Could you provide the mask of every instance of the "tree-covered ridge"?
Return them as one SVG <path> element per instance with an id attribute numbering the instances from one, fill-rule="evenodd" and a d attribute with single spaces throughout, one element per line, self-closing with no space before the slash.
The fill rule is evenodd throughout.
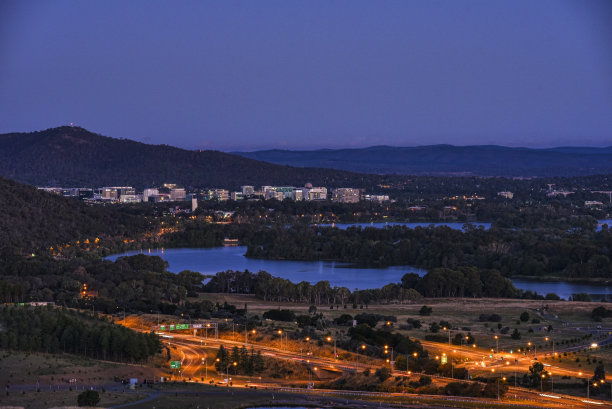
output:
<path id="1" fill-rule="evenodd" d="M 115 139 L 92 133 L 82 128 L 65 126 L 32 133 L 13 133 L 0 135 L 0 175 L 26 183 L 37 185 L 87 186 L 130 185 L 140 188 L 160 185 L 164 183 L 177 183 L 188 186 L 229 187 L 235 188 L 247 184 L 297 184 L 302 185 L 307 182 L 327 186 L 355 185 L 362 187 L 367 183 L 378 184 L 384 177 L 369 177 L 351 172 L 314 168 L 298 168 L 271 164 L 217 151 L 190 151 L 166 145 L 150 145 L 126 139 Z"/>
<path id="2" fill-rule="evenodd" d="M 98 236 L 122 236 L 129 237 L 144 230 L 148 225 L 145 219 L 127 214 L 117 207 L 88 206 L 77 200 L 62 197 L 41 191 L 33 187 L 25 185 L 0 177 L 0 209 L 2 216 L 0 220 L 0 245 L 3 252 L 31 253 L 48 246 L 78 240 L 88 239 L 92 240 Z"/>
<path id="3" fill-rule="evenodd" d="M 0 311 L 0 348 L 33 352 L 60 353 L 69 353 L 107 360 L 136 362 L 140 362 L 161 351 L 161 344 L 156 334 L 143 334 L 135 332 L 125 327 L 110 323 L 103 318 L 93 319 L 81 313 L 48 307 L 1 306 Z"/>
<path id="4" fill-rule="evenodd" d="M 114 262 L 92 259 L 57 260 L 53 258 L 38 257 L 34 258 L 15 256 L 6 257 L 0 260 L 0 302 L 11 302 L 51 301 L 63 306 L 88 309 L 108 313 L 115 313 L 122 310 L 147 312 L 164 309 L 166 305 L 176 305 L 184 301 L 187 296 L 195 296 L 203 278 L 201 274 L 186 271 L 176 274 L 166 271 L 166 264 L 161 258 L 140 255 L 122 258 Z M 95 295 L 83 297 L 81 292 L 85 283 L 89 291 L 95 291 Z"/>

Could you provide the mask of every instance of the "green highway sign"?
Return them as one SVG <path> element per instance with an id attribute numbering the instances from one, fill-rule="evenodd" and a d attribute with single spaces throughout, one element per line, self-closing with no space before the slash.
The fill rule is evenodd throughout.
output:
<path id="1" fill-rule="evenodd" d="M 181 367 L 181 362 L 179 361 L 171 361 L 170 364 L 170 368 L 175 369 L 180 369 Z"/>
<path id="2" fill-rule="evenodd" d="M 190 324 L 171 324 L 169 325 L 160 325 L 158 328 L 159 331 L 163 331 L 170 330 L 170 331 L 175 330 L 187 330 L 190 328 Z M 195 325 L 197 325 L 196 323 L 193 327 L 195 328 Z M 200 327 L 201 329 L 201 325 L 200 323 Z"/>

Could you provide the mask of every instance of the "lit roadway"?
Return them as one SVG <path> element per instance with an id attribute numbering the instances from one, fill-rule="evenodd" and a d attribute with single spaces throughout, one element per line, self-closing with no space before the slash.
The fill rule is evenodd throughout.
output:
<path id="1" fill-rule="evenodd" d="M 182 377 L 196 379 L 206 376 L 202 362 L 206 348 L 214 348 L 223 345 L 230 348 L 234 346 L 243 347 L 245 343 L 222 339 L 204 338 L 185 334 L 171 333 L 172 338 L 164 338 L 164 342 L 179 349 L 182 360 Z M 612 408 L 612 404 L 602 401 L 548 392 L 543 393 L 533 390 L 510 387 L 506 396 L 500 403 L 551 408 L 561 407 L 582 408 L 591 407 Z M 525 372 L 532 363 L 531 357 L 514 354 L 495 354 L 496 359 L 489 359 L 490 352 L 469 347 L 457 348 L 450 347 L 450 351 L 454 357 L 470 358 L 467 366 L 472 370 L 489 371 L 493 369 L 499 372 Z M 314 356 L 305 356 L 300 353 L 249 342 L 247 347 L 261 352 L 263 356 L 272 357 L 307 364 L 312 369 L 335 371 L 360 371 L 366 368 L 377 369 L 381 364 L 359 363 Z M 405 397 L 443 401 L 454 400 L 487 402 L 491 404 L 497 403 L 496 399 L 473 398 L 397 393 L 385 393 L 350 391 L 332 391 L 316 389 L 316 393 L 339 395 L 347 394 L 368 396 Z M 569 375 L 577 377 L 576 371 L 546 365 L 544 369 L 558 375 Z M 449 345 L 421 340 L 423 346 L 439 351 L 449 351 Z M 266 382 L 257 386 L 304 393 L 304 389 L 285 388 L 278 384 Z M 233 386 L 246 386 L 255 384 L 234 378 Z M 453 378 L 435 377 L 437 383 L 443 384 L 453 381 Z M 395 370 L 394 375 L 409 375 L 406 371 Z M 222 379 L 226 377 L 218 374 Z M 206 362 L 212 363 L 212 359 Z"/>

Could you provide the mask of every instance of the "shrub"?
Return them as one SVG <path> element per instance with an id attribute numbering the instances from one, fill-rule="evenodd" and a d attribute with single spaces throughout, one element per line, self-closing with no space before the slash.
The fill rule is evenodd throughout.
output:
<path id="1" fill-rule="evenodd" d="M 484 322 L 501 322 L 502 318 L 501 315 L 497 314 L 480 314 L 479 319 L 479 321 Z"/>
<path id="2" fill-rule="evenodd" d="M 427 386 L 431 384 L 432 382 L 432 380 L 430 376 L 428 376 L 424 375 L 420 377 L 418 382 L 419 384 L 419 386 Z"/>
<path id="3" fill-rule="evenodd" d="M 375 376 L 377 376 L 381 382 L 383 382 L 388 379 L 391 375 L 391 373 L 390 369 L 385 366 L 380 368 L 375 371 Z"/>
<path id="4" fill-rule="evenodd" d="M 95 406 L 99 403 L 100 399 L 99 393 L 96 391 L 90 390 L 82 392 L 78 395 L 77 400 L 78 406 Z"/>
<path id="5" fill-rule="evenodd" d="M 342 314 L 342 315 L 334 320 L 334 321 L 336 325 L 344 326 L 348 326 L 352 325 L 353 317 L 349 314 Z"/>
<path id="6" fill-rule="evenodd" d="M 424 305 L 419 311 L 419 314 L 423 316 L 427 316 L 431 315 L 431 314 L 433 310 L 432 308 Z"/>
<path id="7" fill-rule="evenodd" d="M 277 321 L 295 321 L 296 316 L 294 312 L 290 310 L 273 309 L 263 313 L 263 319 L 269 319 Z"/>
<path id="8" fill-rule="evenodd" d="M 413 328 L 417 329 L 421 328 L 422 325 L 420 320 L 409 318 L 407 319 L 407 323 L 413 327 Z"/>

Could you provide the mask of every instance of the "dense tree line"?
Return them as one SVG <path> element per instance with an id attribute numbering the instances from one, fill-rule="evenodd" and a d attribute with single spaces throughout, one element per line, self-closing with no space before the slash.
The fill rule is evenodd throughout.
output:
<path id="1" fill-rule="evenodd" d="M 156 334 L 143 334 L 135 332 L 122 326 L 112 324 L 102 319 L 91 319 L 82 314 L 49 307 L 22 307 L 2 306 L 0 310 L 0 323 L 4 329 L 0 333 L 0 348 L 32 352 L 33 351 L 51 353 L 69 353 L 107 360 L 139 362 L 161 351 L 161 344 Z"/>
<path id="2" fill-rule="evenodd" d="M 266 301 L 277 301 L 344 306 L 350 304 L 363 306 L 371 303 L 408 302 L 416 301 L 424 297 L 495 297 L 504 298 L 519 297 L 532 298 L 533 294 L 517 290 L 510 281 L 495 270 L 480 270 L 470 267 L 455 269 L 433 269 L 422 277 L 412 273 L 405 274 L 401 283 L 390 283 L 377 289 L 356 290 L 352 291 L 345 287 L 332 287 L 328 281 L 321 281 L 314 284 L 304 281 L 296 284 L 286 279 L 275 277 L 264 271 L 253 273 L 246 271 L 228 271 L 217 273 L 202 289 L 207 292 L 253 294 Z"/>
<path id="3" fill-rule="evenodd" d="M 248 350 L 244 347 L 241 348 L 235 347 L 230 352 L 221 345 L 217 353 L 215 360 L 215 367 L 218 373 L 224 374 L 227 372 L 231 374 L 241 374 L 250 376 L 261 372 L 265 369 L 263 356 L 261 355 L 261 351 Z"/>
<path id="4" fill-rule="evenodd" d="M 52 301 L 59 305 L 89 309 L 106 313 L 116 313 L 124 310 L 149 312 L 154 311 L 181 312 L 187 297 L 196 295 L 201 288 L 203 277 L 200 273 L 186 271 L 176 274 L 166 271 L 167 263 L 160 258 L 141 255 L 121 258 L 114 262 L 95 259 L 78 259 L 60 260 L 50 257 L 31 257 L 11 255 L 0 258 L 0 301 L 5 303 L 39 301 Z M 210 311 L 210 305 L 189 304 L 190 310 Z M 96 292 L 85 296 L 81 293 L 86 283 L 88 291 Z"/>
<path id="5" fill-rule="evenodd" d="M 468 225 L 464 231 L 444 227 L 430 228 L 410 228 L 399 226 L 383 228 L 351 228 L 344 230 L 333 228 L 316 228 L 295 226 L 287 228 L 281 227 L 262 229 L 256 234 L 244 235 L 243 242 L 248 245 L 246 256 L 256 258 L 298 260 L 333 260 L 373 266 L 410 265 L 428 269 L 440 267 L 451 269 L 468 266 L 484 269 L 498 270 L 504 276 L 552 276 L 581 279 L 590 278 L 608 278 L 612 276 L 612 264 L 609 259 L 612 252 L 612 229 L 604 228 L 597 232 L 579 229 L 565 230 L 482 229 Z"/>

